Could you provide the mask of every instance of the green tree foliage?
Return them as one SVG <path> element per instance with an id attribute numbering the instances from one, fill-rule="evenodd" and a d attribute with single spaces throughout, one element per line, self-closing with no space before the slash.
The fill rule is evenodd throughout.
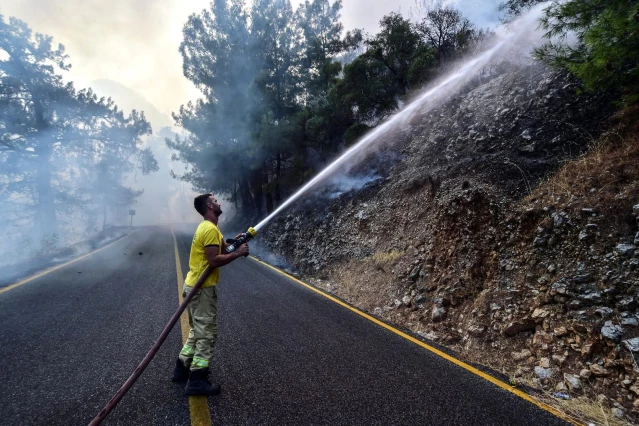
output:
<path id="1" fill-rule="evenodd" d="M 329 89 L 336 79 L 341 70 L 341 64 L 334 58 L 344 51 L 346 47 L 341 38 L 343 26 L 339 20 L 342 1 L 338 0 L 331 4 L 329 0 L 307 0 L 298 8 L 297 15 L 299 25 L 302 30 L 304 38 L 304 46 L 303 65 L 306 76 L 306 89 L 311 96 Z"/>
<path id="2" fill-rule="evenodd" d="M 380 63 L 387 69 L 390 75 L 397 94 L 401 95 L 405 94 L 409 87 L 408 76 L 415 54 L 420 46 L 421 42 L 419 35 L 414 29 L 411 23 L 398 14 L 393 13 L 382 18 L 380 22 L 381 30 L 377 35 L 366 42 L 368 49 L 367 54 Z"/>
<path id="3" fill-rule="evenodd" d="M 137 166 L 146 174 L 158 169 L 157 165 L 149 149 L 141 149 L 141 137 L 152 131 L 143 114 L 133 111 L 127 118 L 110 99 L 98 98 L 90 89 L 77 91 L 71 83 L 64 83 L 60 73 L 70 68 L 62 45 L 52 48 L 52 37 L 33 33 L 24 22 L 11 18 L 7 21 L 0 15 L 0 177 L 4 196 L 20 210 L 17 216 L 23 225 L 25 216 L 32 216 L 35 241 L 57 234 L 59 221 L 73 212 L 88 212 L 105 193 L 133 194 L 122 185 L 124 175 Z M 97 164 L 116 162 L 109 179 L 101 182 Z"/>
<path id="4" fill-rule="evenodd" d="M 565 2 L 554 2 L 546 9 L 542 22 L 542 27 L 547 30 L 546 36 L 551 40 L 535 52 L 538 57 L 557 67 L 569 70 L 582 80 L 586 88 L 592 90 L 610 89 L 620 91 L 629 102 L 636 102 L 639 98 L 639 0 L 593 0 L 588 2 L 573 0 Z M 565 42 L 569 34 L 576 37 L 576 42 Z"/>
<path id="5" fill-rule="evenodd" d="M 343 101 L 354 109 L 358 122 L 374 123 L 384 118 L 397 108 L 399 100 L 412 88 L 417 88 L 430 77 L 436 64 L 433 48 L 424 42 L 413 23 L 394 13 L 382 18 L 380 22 L 380 32 L 365 42 L 367 50 L 344 68 L 344 79 L 339 86 Z"/>
<path id="6" fill-rule="evenodd" d="M 177 177 L 194 185 L 197 189 L 227 194 L 245 216 L 254 218 L 272 210 L 299 185 L 310 179 L 316 170 L 394 111 L 411 90 L 415 90 L 435 76 L 438 63 L 437 50 L 415 25 L 398 14 L 391 14 L 381 20 L 379 33 L 365 39 L 360 30 L 344 33 L 340 20 L 341 0 L 307 0 L 294 12 L 289 0 L 254 0 L 248 8 L 242 0 L 214 0 L 209 9 L 190 17 L 184 28 L 184 40 L 181 46 L 185 76 L 193 81 L 203 94 L 202 99 L 182 107 L 174 116 L 176 123 L 188 131 L 188 137 L 166 141 L 177 152 L 176 157 L 188 165 L 187 172 Z M 464 36 L 477 34 L 457 12 L 456 17 L 464 24 L 457 28 L 451 49 L 458 53 L 470 44 Z"/>

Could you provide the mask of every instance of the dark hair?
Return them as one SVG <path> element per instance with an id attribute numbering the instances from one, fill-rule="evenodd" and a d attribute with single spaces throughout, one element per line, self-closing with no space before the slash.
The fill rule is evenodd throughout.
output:
<path id="1" fill-rule="evenodd" d="M 207 194 L 203 194 L 196 197 L 195 196 L 194 203 L 194 207 L 199 214 L 203 216 L 205 216 L 205 215 L 207 211 L 207 204 L 209 200 L 209 197 L 213 195 L 209 193 Z"/>

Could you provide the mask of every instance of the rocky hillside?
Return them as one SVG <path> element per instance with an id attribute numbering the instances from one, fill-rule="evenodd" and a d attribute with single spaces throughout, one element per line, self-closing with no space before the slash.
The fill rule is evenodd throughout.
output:
<path id="1" fill-rule="evenodd" d="M 410 133 L 395 136 L 394 151 L 382 154 L 369 164 L 378 178 L 359 191 L 351 191 L 332 199 L 315 196 L 290 209 L 266 227 L 259 240 L 294 265 L 306 279 L 370 313 L 458 352 L 460 357 L 498 369 L 511 377 L 511 381 L 575 398 L 586 396 L 606 406 L 620 419 L 633 420 L 639 412 L 639 376 L 635 358 L 639 356 L 639 326 L 636 308 L 639 301 L 639 178 L 639 129 L 631 124 L 639 115 L 633 110 L 613 116 L 610 100 L 601 95 L 579 95 L 579 86 L 568 77 L 534 64 L 501 70 L 500 74 L 470 82 L 464 90 L 414 120 Z"/>

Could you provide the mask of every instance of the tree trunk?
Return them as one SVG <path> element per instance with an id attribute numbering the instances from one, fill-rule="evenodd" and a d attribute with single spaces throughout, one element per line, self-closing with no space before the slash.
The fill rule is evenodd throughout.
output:
<path id="1" fill-rule="evenodd" d="M 233 200 L 236 212 L 240 211 L 239 210 L 238 197 L 238 182 L 234 182 L 233 185 Z"/>
<path id="2" fill-rule="evenodd" d="M 52 145 L 51 136 L 46 135 L 48 125 L 44 117 L 43 108 L 38 100 L 34 98 L 35 126 L 37 132 L 35 136 L 39 141 L 35 151 L 38 159 L 37 164 L 36 178 L 35 187 L 38 201 L 35 210 L 36 241 L 40 242 L 43 238 L 54 236 L 57 232 L 57 226 L 55 206 L 55 202 L 51 180 L 51 165 Z"/>
<path id="3" fill-rule="evenodd" d="M 246 177 L 242 177 L 238 183 L 239 187 L 240 196 L 242 201 L 242 209 L 245 214 L 251 214 L 254 208 L 253 200 L 251 195 L 249 186 L 248 181 Z"/>
<path id="4" fill-rule="evenodd" d="M 263 165 L 264 185 L 265 189 L 266 211 L 269 215 L 273 210 L 273 199 L 269 183 L 268 176 L 268 166 L 266 160 Z"/>
<path id="5" fill-rule="evenodd" d="M 254 210 L 253 212 L 257 218 L 262 215 L 263 197 L 263 177 L 261 168 L 253 171 L 252 172 L 251 180 L 252 194 L 253 192 Z"/>
<path id="6" fill-rule="evenodd" d="M 276 162 L 275 185 L 275 202 L 278 207 L 281 203 L 281 193 L 280 189 L 281 169 L 281 153 L 277 150 L 276 157 Z"/>

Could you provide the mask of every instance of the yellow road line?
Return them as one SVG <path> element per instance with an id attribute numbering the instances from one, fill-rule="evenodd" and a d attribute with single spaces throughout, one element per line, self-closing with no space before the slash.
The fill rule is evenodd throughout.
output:
<path id="1" fill-rule="evenodd" d="M 212 424 L 206 396 L 189 396 L 189 407 L 191 422 L 191 426 L 211 426 Z M 173 236 L 176 264 L 179 303 L 181 304 L 183 300 L 182 292 L 184 283 L 184 281 L 176 238 L 172 227 L 171 230 Z M 188 321 L 188 316 L 185 310 L 180 318 L 182 337 L 182 343 L 184 344 L 187 339 L 190 327 Z"/>
<path id="2" fill-rule="evenodd" d="M 582 423 L 572 418 L 550 406 L 534 399 L 529 395 L 500 380 L 485 373 L 480 370 L 437 349 L 379 320 L 320 290 L 292 276 L 269 264 L 251 256 L 252 259 L 285 276 L 303 286 L 340 305 L 376 324 L 425 349 L 486 380 L 509 392 L 510 392 L 542 409 L 574 425 L 582 425 Z"/>
<path id="3" fill-rule="evenodd" d="M 79 261 L 87 257 L 97 253 L 124 239 L 128 237 L 132 233 L 130 233 L 125 236 L 117 240 L 110 243 L 103 247 L 91 252 L 74 259 L 63 264 L 52 267 L 34 275 L 17 283 L 11 285 L 4 288 L 0 289 L 0 294 L 21 286 L 43 276 Z"/>

